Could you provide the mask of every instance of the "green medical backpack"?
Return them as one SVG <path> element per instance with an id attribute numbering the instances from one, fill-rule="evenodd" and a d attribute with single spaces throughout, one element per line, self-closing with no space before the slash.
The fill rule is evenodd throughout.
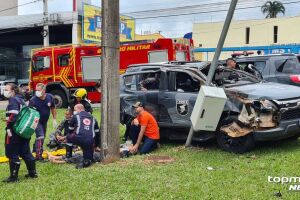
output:
<path id="1" fill-rule="evenodd" d="M 16 121 L 13 126 L 13 129 L 15 133 L 23 138 L 28 139 L 30 139 L 34 132 L 37 127 L 38 123 L 39 123 L 40 115 L 39 113 L 35 108 L 23 105 L 17 117 Z"/>

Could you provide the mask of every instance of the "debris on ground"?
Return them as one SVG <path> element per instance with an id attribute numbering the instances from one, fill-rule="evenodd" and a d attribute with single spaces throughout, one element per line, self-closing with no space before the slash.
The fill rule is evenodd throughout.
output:
<path id="1" fill-rule="evenodd" d="M 147 164 L 154 163 L 162 164 L 166 164 L 171 163 L 175 161 L 175 158 L 171 157 L 167 155 L 152 155 L 154 156 L 149 156 L 143 161 Z"/>

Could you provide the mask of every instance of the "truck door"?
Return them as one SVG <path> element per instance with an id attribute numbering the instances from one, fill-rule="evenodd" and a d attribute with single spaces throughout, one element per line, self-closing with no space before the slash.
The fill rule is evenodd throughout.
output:
<path id="1" fill-rule="evenodd" d="M 159 92 L 158 100 L 160 108 L 160 118 L 161 126 L 166 126 L 170 127 L 171 125 L 175 128 L 178 127 L 182 128 L 186 128 L 191 126 L 190 118 L 200 87 L 200 80 L 198 79 L 190 73 L 179 70 L 174 70 L 167 72 L 168 82 L 168 86 L 167 90 Z"/>
<path id="2" fill-rule="evenodd" d="M 145 105 L 145 109 L 149 112 L 158 120 L 159 115 L 158 102 L 158 97 L 160 81 L 160 71 L 144 71 L 142 72 L 132 73 L 123 76 L 124 86 L 124 90 L 121 94 L 121 107 L 123 106 L 125 110 L 126 105 L 132 105 L 138 101 L 142 101 Z M 133 113 L 133 109 L 128 107 L 126 111 Z"/>
<path id="3" fill-rule="evenodd" d="M 52 61 L 51 54 L 50 56 L 49 52 L 41 52 L 33 56 L 32 61 L 31 78 L 30 76 L 33 85 L 32 86 L 34 89 L 37 83 L 42 83 L 46 84 L 53 81 L 53 77 L 52 75 L 53 73 L 51 65 Z"/>
<path id="4" fill-rule="evenodd" d="M 67 49 L 58 51 L 54 53 L 55 63 L 55 71 L 54 76 L 55 81 L 61 81 L 67 88 L 74 87 L 74 67 L 73 63 L 76 60 L 72 61 L 70 54 L 70 50 L 69 48 Z"/>

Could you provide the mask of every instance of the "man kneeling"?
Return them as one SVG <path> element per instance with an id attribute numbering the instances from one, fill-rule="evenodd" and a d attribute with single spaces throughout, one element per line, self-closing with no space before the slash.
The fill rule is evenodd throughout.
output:
<path id="1" fill-rule="evenodd" d="M 65 137 L 60 137 L 57 139 L 62 140 L 66 140 L 67 143 L 71 143 L 80 146 L 83 152 L 83 162 L 78 164 L 75 168 L 82 168 L 90 166 L 93 162 L 94 146 L 98 147 L 100 143 L 100 138 L 99 127 L 97 122 L 95 118 L 89 113 L 84 110 L 84 106 L 81 104 L 77 104 L 74 108 L 74 112 L 72 118 L 71 118 L 69 127 L 70 133 Z"/>
<path id="2" fill-rule="evenodd" d="M 141 154 L 145 154 L 149 153 L 155 149 L 156 149 L 158 144 L 158 140 L 160 139 L 159 128 L 157 122 L 153 116 L 148 112 L 144 110 L 144 107 L 141 102 L 138 102 L 133 105 L 137 114 L 137 118 L 133 120 L 133 122 L 130 129 L 129 137 L 131 138 L 133 145 L 129 150 L 132 153 L 137 153 L 138 149 L 140 153 Z M 143 144 L 140 148 L 139 147 L 142 142 L 143 140 Z"/>

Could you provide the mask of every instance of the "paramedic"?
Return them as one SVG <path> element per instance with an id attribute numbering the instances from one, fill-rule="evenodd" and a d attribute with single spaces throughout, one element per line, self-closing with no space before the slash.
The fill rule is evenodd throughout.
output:
<path id="1" fill-rule="evenodd" d="M 25 102 L 20 94 L 18 86 L 12 83 L 9 83 L 5 86 L 4 95 L 8 100 L 8 105 L 6 109 L 6 121 L 7 121 L 6 125 L 5 146 L 5 153 L 9 160 L 10 175 L 4 182 L 10 183 L 11 182 L 18 182 L 18 174 L 20 166 L 20 161 L 19 157 L 21 157 L 25 162 L 28 172 L 28 174 L 24 176 L 27 178 L 37 178 L 36 167 L 35 160 L 31 153 L 30 148 L 30 139 L 25 139 L 19 136 L 15 133 L 13 129 L 13 125 L 16 120 L 17 116 L 21 109 L 21 107 Z"/>
<path id="2" fill-rule="evenodd" d="M 33 149 L 33 152 L 36 152 L 36 160 L 41 161 L 43 161 L 42 155 L 43 153 L 43 146 L 46 135 L 47 125 L 48 120 L 50 115 L 50 111 L 51 111 L 53 118 L 53 127 L 55 128 L 57 127 L 56 116 L 56 110 L 54 102 L 54 98 L 52 95 L 45 92 L 46 88 L 46 87 L 43 83 L 39 83 L 36 85 L 36 89 L 35 96 L 32 97 L 29 102 L 29 106 L 32 106 L 36 108 L 40 115 L 40 118 L 39 123 L 35 131 L 36 134 L 36 138 Z"/>
<path id="3" fill-rule="evenodd" d="M 70 121 L 70 127 L 69 125 L 70 133 L 65 137 L 59 137 L 57 138 L 61 141 L 65 141 L 64 140 L 68 143 L 72 143 L 72 144 L 80 146 L 83 152 L 83 162 L 78 164 L 76 167 L 77 169 L 88 167 L 94 162 L 93 153 L 94 155 L 94 147 L 99 147 L 100 143 L 100 132 L 98 124 L 95 118 L 89 113 L 84 110 L 84 106 L 81 104 L 77 104 L 74 108 L 74 112 L 72 117 Z"/>

